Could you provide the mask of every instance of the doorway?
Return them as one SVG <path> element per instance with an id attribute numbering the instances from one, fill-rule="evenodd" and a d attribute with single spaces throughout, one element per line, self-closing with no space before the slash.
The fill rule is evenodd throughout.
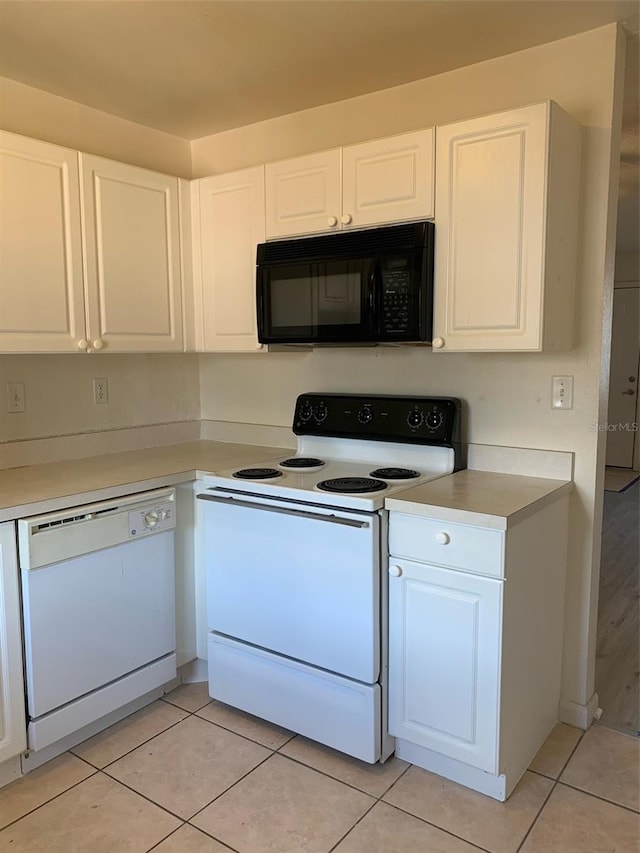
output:
<path id="1" fill-rule="evenodd" d="M 640 435 L 638 431 L 638 394 L 640 362 L 640 282 L 625 282 L 614 290 L 614 299 L 605 483 L 596 658 L 596 688 L 603 713 L 600 721 L 607 726 L 638 734 L 640 730 L 640 477 L 638 458 L 640 451 Z"/>

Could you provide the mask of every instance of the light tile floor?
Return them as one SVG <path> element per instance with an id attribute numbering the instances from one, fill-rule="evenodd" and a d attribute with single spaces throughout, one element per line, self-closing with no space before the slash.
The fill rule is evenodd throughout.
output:
<path id="1" fill-rule="evenodd" d="M 562 724 L 555 729 L 508 801 L 502 804 L 394 758 L 382 765 L 370 766 L 208 699 L 206 683 L 183 686 L 0 791 L 0 853 L 148 853 L 230 853 L 472 853 L 480 850 L 499 853 L 636 853 L 640 848 L 639 739 L 598 726 L 585 733 Z"/>

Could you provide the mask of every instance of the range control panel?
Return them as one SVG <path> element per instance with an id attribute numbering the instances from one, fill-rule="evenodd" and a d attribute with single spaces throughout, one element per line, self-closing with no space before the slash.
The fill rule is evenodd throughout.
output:
<path id="1" fill-rule="evenodd" d="M 175 506 L 172 500 L 155 505 L 148 505 L 128 512 L 129 538 L 139 538 L 146 535 L 175 528 L 176 523 L 175 514 Z"/>
<path id="2" fill-rule="evenodd" d="M 460 441 L 462 403 L 458 398 L 381 396 L 309 393 L 298 397 L 294 416 L 293 431 L 299 435 L 317 435 L 450 446 Z"/>

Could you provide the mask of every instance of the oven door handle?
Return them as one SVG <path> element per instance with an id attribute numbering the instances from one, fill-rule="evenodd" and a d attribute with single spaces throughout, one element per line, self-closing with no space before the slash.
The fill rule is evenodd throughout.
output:
<path id="1" fill-rule="evenodd" d="M 344 518 L 333 515 L 328 515 L 305 511 L 301 511 L 240 500 L 233 497 L 224 497 L 205 494 L 198 494 L 196 499 L 205 500 L 211 502 L 220 503 L 274 513 L 294 516 L 308 519 L 332 523 L 357 528 L 368 528 L 370 525 L 368 521 L 362 521 Z"/>

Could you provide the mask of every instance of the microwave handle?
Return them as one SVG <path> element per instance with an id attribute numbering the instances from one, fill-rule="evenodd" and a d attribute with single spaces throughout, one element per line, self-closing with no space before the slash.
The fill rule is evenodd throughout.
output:
<path id="1" fill-rule="evenodd" d="M 382 319 L 382 287 L 381 266 L 379 258 L 377 256 L 373 259 L 369 278 L 369 316 L 376 319 L 376 326 L 373 330 L 378 337 L 381 333 Z"/>

